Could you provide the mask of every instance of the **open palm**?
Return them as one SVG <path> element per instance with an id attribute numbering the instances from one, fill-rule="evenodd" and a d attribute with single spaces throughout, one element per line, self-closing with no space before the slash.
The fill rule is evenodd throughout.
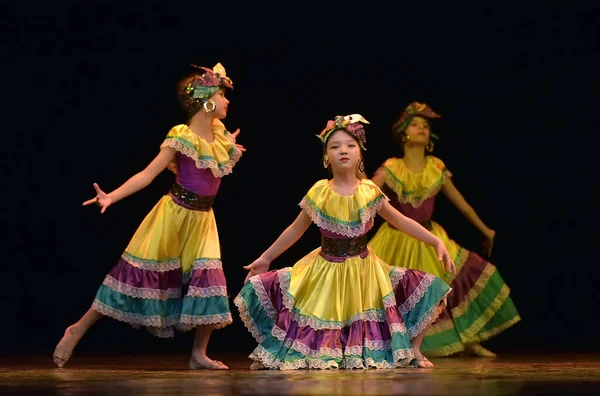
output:
<path id="1" fill-rule="evenodd" d="M 240 134 L 240 129 L 238 128 L 235 132 L 231 133 L 232 140 L 237 149 L 241 151 L 242 152 L 246 152 L 246 150 L 244 146 L 240 144 L 236 143 L 237 136 Z"/>
<path id="2" fill-rule="evenodd" d="M 95 204 L 101 208 L 100 213 L 104 213 L 107 208 L 112 204 L 112 200 L 109 195 L 102 191 L 99 187 L 97 183 L 93 184 L 97 194 L 95 198 L 88 200 L 83 203 L 83 207 L 91 204 Z"/>

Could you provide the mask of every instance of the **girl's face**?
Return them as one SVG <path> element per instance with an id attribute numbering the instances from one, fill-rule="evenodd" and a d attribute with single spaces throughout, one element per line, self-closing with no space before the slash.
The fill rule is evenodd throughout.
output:
<path id="1" fill-rule="evenodd" d="M 422 117 L 418 116 L 414 116 L 410 122 L 405 130 L 405 133 L 408 137 L 408 144 L 415 145 L 421 145 L 425 146 L 429 143 L 430 139 L 430 128 L 428 120 Z"/>
<path id="2" fill-rule="evenodd" d="M 223 119 L 227 116 L 228 106 L 230 102 L 225 96 L 225 91 L 222 87 L 210 98 L 214 101 L 216 105 L 214 112 L 215 118 L 219 119 Z"/>
<path id="3" fill-rule="evenodd" d="M 337 130 L 331 134 L 327 141 L 326 152 L 333 172 L 340 171 L 347 169 L 357 169 L 358 162 L 361 158 L 361 152 L 359 144 L 353 136 L 344 130 Z"/>

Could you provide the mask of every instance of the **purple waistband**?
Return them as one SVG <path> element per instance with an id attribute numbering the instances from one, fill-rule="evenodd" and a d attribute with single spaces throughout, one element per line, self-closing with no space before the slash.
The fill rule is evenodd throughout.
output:
<path id="1" fill-rule="evenodd" d="M 191 210 L 204 211 L 209 211 L 214 203 L 215 196 L 202 196 L 184 188 L 179 184 L 175 183 L 169 192 L 169 194 L 177 204 Z"/>
<path id="2" fill-rule="evenodd" d="M 329 238 L 322 235 L 322 247 L 320 253 L 321 256 L 327 260 L 333 262 L 343 262 L 347 258 L 359 256 L 364 259 L 368 256 L 368 251 L 367 246 L 368 238 L 366 234 L 355 238 Z"/>
<path id="3" fill-rule="evenodd" d="M 366 250 L 360 254 L 355 256 L 334 256 L 324 253 L 322 249 L 319 254 L 326 260 L 330 262 L 338 263 L 342 263 L 343 262 L 347 259 L 353 257 L 359 256 L 361 259 L 365 259 L 368 255 L 369 254 L 368 250 Z"/>

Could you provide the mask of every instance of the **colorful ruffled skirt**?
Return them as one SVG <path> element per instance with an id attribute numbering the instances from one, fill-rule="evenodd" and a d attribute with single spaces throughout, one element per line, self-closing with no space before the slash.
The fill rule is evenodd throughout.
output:
<path id="1" fill-rule="evenodd" d="M 232 322 L 224 273 L 222 267 L 217 227 L 212 209 L 196 210 L 185 207 L 170 195 L 165 195 L 145 218 L 119 260 L 105 278 L 98 291 L 92 306 L 98 312 L 136 327 L 142 326 L 158 337 L 173 337 L 174 329 L 187 330 L 199 325 L 214 325 L 218 328 L 226 326 Z"/>
<path id="2" fill-rule="evenodd" d="M 439 314 L 450 288 L 444 281 L 428 273 L 389 266 L 368 249 L 365 255 L 351 257 L 339 262 L 332 262 L 322 256 L 319 247 L 291 267 L 275 270 L 250 278 L 234 300 L 244 323 L 259 344 L 249 357 L 254 360 L 253 367 L 285 370 L 305 368 L 313 369 L 342 368 L 383 368 L 404 367 L 414 360 L 414 353 L 409 341 L 429 326 Z"/>
<path id="3" fill-rule="evenodd" d="M 427 332 L 420 350 L 428 356 L 446 356 L 465 350 L 465 345 L 483 342 L 518 322 L 520 317 L 509 294 L 510 290 L 500 275 L 496 267 L 476 254 L 465 249 L 449 238 L 444 229 L 437 223 L 431 221 L 431 232 L 444 242 L 457 267 L 456 278 L 444 271 L 442 264 L 438 261 L 435 249 L 391 227 L 386 223 L 382 224 L 374 237 L 369 241 L 369 245 L 381 259 L 394 266 L 417 269 L 437 275 L 451 285 L 452 291 L 448 296 L 446 307 L 437 320 Z"/>

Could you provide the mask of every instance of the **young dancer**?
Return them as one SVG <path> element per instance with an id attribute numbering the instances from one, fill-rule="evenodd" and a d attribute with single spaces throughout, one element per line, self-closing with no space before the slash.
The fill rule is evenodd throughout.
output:
<path id="1" fill-rule="evenodd" d="M 259 344 L 250 356 L 254 361 L 252 368 L 288 369 L 311 368 L 391 368 L 411 365 L 424 368 L 433 366 L 420 352 L 419 347 L 425 331 L 444 305 L 449 286 L 437 277 L 426 273 L 387 265 L 367 245 L 367 234 L 377 213 L 399 229 L 433 247 L 440 266 L 451 272 L 455 269 L 443 242 L 417 223 L 392 208 L 379 188 L 369 180 L 357 178 L 357 171 L 364 168 L 361 150 L 365 149 L 366 137 L 362 123 L 368 123 L 361 115 L 353 114 L 330 121 L 319 136 L 324 146 L 323 166 L 331 169 L 333 177 L 316 182 L 300 202 L 301 211 L 297 218 L 257 260 L 244 268 L 249 270 L 247 281 L 234 301 L 245 324 Z M 272 261 L 297 241 L 307 229 L 312 221 L 319 227 L 322 237 L 322 246 L 311 252 L 293 266 L 267 272 Z"/>
<path id="2" fill-rule="evenodd" d="M 422 350 L 430 356 L 442 356 L 464 351 L 472 355 L 491 357 L 496 355 L 479 344 L 518 322 L 520 318 L 510 296 L 510 290 L 501 277 L 496 267 L 476 254 L 465 249 L 449 238 L 444 229 L 437 223 L 431 220 L 437 194 L 441 191 L 458 209 L 486 238 L 488 257 L 493 246 L 495 231 L 486 226 L 456 188 L 451 179 L 452 175 L 440 159 L 430 154 L 434 146 L 432 139 L 438 137 L 431 133 L 430 120 L 441 117 L 425 104 L 414 102 L 407 107 L 393 126 L 393 131 L 402 148 L 402 157 L 387 159 L 373 176 L 372 181 L 389 196 L 391 205 L 405 215 L 420 223 L 444 242 L 458 269 L 458 275 L 444 274 L 438 266 L 436 251 L 419 241 L 409 237 L 388 222 L 383 224 L 368 244 L 376 254 L 389 264 L 429 272 L 443 278 L 453 289 L 448 298 L 448 303 L 444 311 L 425 336 Z"/>
<path id="3" fill-rule="evenodd" d="M 107 316 L 127 323 L 135 327 L 143 326 L 154 335 L 161 337 L 173 337 L 175 328 L 182 330 L 195 329 L 195 338 L 189 364 L 191 369 L 227 369 L 227 365 L 206 356 L 206 349 L 212 330 L 224 327 L 232 322 L 221 259 L 218 232 L 212 208 L 222 177 L 229 174 L 245 149 L 234 141 L 240 132 L 229 133 L 220 120 L 226 117 L 229 103 L 225 89 L 233 89 L 232 81 L 220 63 L 212 69 L 204 68 L 182 80 L 178 86 L 178 100 L 190 118 L 188 123 L 175 126 L 169 131 L 156 158 L 143 170 L 132 177 L 114 191 L 105 194 L 95 182 L 96 197 L 87 201 L 83 205 L 97 204 L 102 214 L 111 205 L 147 186 L 166 167 L 176 172 L 176 181 L 169 193 L 162 198 L 142 222 L 120 258 L 105 278 L 90 308 L 79 321 L 68 327 L 54 352 L 54 362 L 62 368 L 69 359 L 74 348 L 86 331 L 102 317 Z"/>

